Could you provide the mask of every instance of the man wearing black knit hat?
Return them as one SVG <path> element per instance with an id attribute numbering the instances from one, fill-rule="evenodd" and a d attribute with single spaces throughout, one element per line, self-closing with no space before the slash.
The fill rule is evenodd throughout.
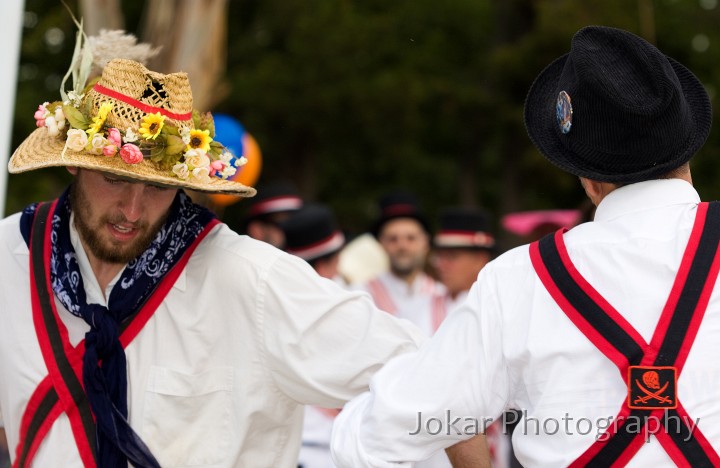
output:
<path id="1" fill-rule="evenodd" d="M 436 450 L 470 437 L 509 407 L 518 409 L 521 416 L 513 436 L 514 453 L 524 466 L 720 466 L 720 403 L 715 390 L 720 374 L 716 343 L 720 340 L 720 295 L 714 288 L 719 268 L 720 204 L 701 202 L 693 186 L 688 161 L 701 149 L 711 128 L 711 106 L 702 84 L 689 70 L 636 35 L 614 28 L 590 26 L 575 33 L 569 53 L 555 60 L 534 80 L 525 104 L 525 124 L 532 142 L 550 162 L 577 177 L 597 209 L 594 220 L 509 251 L 483 268 L 464 305 L 450 315 L 436 335 L 416 353 L 394 359 L 373 378 L 370 391 L 347 404 L 334 430 L 333 451 L 341 467 L 423 459 Z"/>

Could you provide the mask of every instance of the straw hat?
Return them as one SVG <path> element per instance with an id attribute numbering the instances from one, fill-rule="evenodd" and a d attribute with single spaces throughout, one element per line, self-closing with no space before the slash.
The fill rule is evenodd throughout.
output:
<path id="1" fill-rule="evenodd" d="M 214 129 L 211 114 L 199 114 L 192 106 L 192 96 L 188 78 L 185 73 L 161 74 L 150 71 L 140 63 L 124 59 L 114 59 L 106 65 L 98 82 L 86 89 L 84 96 L 73 96 L 66 102 L 44 103 L 35 114 L 38 127 L 15 151 L 8 164 L 9 173 L 19 173 L 45 167 L 68 166 L 98 170 L 140 181 L 206 192 L 226 193 L 246 197 L 255 195 L 255 189 L 227 179 L 246 161 L 241 155 L 232 155 L 220 143 L 213 141 Z"/>

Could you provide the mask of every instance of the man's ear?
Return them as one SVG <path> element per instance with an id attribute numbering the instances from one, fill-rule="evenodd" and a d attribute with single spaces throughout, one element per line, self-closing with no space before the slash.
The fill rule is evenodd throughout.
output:
<path id="1" fill-rule="evenodd" d="M 71 174 L 74 176 L 76 176 L 79 170 L 80 169 L 76 167 L 66 166 L 66 170 Z"/>
<path id="2" fill-rule="evenodd" d="M 582 177 L 580 177 L 580 182 L 585 191 L 586 195 L 596 207 L 601 202 L 604 197 L 617 188 L 616 185 L 606 182 L 602 182 Z"/>

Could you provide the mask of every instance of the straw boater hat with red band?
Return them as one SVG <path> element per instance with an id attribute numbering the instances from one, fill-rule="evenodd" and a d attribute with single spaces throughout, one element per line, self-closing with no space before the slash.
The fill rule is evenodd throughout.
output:
<path id="1" fill-rule="evenodd" d="M 150 71 L 142 64 L 131 60 L 115 59 L 106 65 L 98 82 L 90 85 L 81 92 L 68 94 L 68 100 L 42 104 L 35 113 L 38 128 L 19 146 L 9 161 L 8 167 L 9 173 L 19 173 L 45 167 L 68 166 L 97 170 L 143 182 L 207 192 L 225 193 L 248 197 L 255 195 L 255 189 L 227 179 L 246 161 L 241 155 L 233 155 L 214 139 L 214 127 L 210 113 L 201 114 L 193 109 L 192 96 L 188 78 L 185 73 L 160 74 Z"/>
<path id="2" fill-rule="evenodd" d="M 495 250 L 496 246 L 495 238 L 491 232 L 489 218 L 483 210 L 470 208 L 447 208 L 440 213 L 440 226 L 433 240 L 434 248 L 454 248 Z"/>

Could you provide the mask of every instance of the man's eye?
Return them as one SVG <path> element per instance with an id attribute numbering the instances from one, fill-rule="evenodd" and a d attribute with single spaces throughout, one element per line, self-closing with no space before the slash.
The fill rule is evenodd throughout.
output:
<path id="1" fill-rule="evenodd" d="M 124 182 L 123 180 L 119 179 L 115 179 L 105 176 L 104 177 L 105 182 L 106 182 L 110 184 L 120 184 Z"/>

